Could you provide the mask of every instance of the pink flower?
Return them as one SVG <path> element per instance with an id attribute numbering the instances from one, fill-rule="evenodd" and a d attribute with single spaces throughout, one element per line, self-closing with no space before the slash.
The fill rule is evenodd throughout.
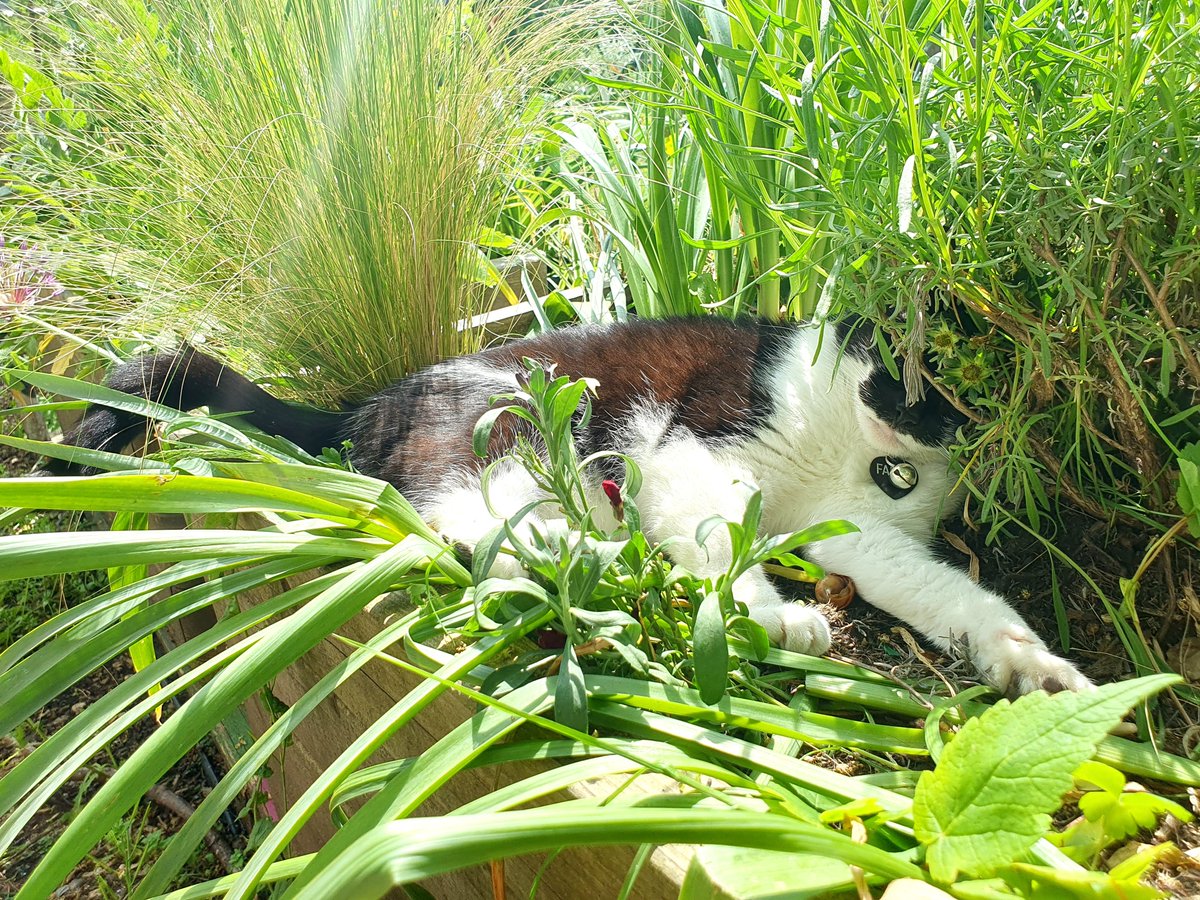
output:
<path id="1" fill-rule="evenodd" d="M 48 268 L 49 259 L 32 249 L 23 241 L 19 243 L 16 250 L 10 250 L 4 238 L 0 235 L 0 318 L 4 313 L 6 307 L 12 309 L 43 301 L 55 299 L 64 293 L 64 288 Z"/>

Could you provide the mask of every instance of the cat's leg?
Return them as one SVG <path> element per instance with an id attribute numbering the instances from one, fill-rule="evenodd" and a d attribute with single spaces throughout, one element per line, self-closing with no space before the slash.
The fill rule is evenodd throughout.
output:
<path id="1" fill-rule="evenodd" d="M 1071 663 L 1054 655 L 1004 598 L 975 584 L 965 573 L 936 559 L 927 547 L 886 522 L 856 521 L 862 531 L 817 542 L 807 548 L 808 557 L 830 571 L 850 577 L 865 600 L 912 625 L 945 650 L 956 642 L 966 642 L 970 657 L 986 679 L 999 689 L 1021 694 L 1036 690 L 1080 690 L 1091 684 Z"/>
<path id="2" fill-rule="evenodd" d="M 506 519 L 510 519 L 529 504 L 545 498 L 527 471 L 516 462 L 505 462 L 495 467 L 488 480 L 486 498 L 478 475 L 466 475 L 439 493 L 437 497 L 418 504 L 418 508 L 427 522 L 451 543 L 460 545 L 473 554 L 478 543 Z M 509 552 L 500 552 L 487 573 L 494 577 L 513 577 L 522 573 L 520 562 Z M 527 542 L 533 529 L 547 534 L 547 525 L 536 508 L 526 514 L 513 528 L 518 537 Z M 506 541 L 504 547 L 511 551 Z"/>
<path id="3" fill-rule="evenodd" d="M 677 563 L 703 577 L 715 578 L 729 569 L 732 561 L 732 545 L 727 528 L 719 527 L 710 532 L 703 547 L 694 541 L 698 526 L 714 514 L 741 523 L 752 488 L 748 473 L 717 458 L 711 450 L 689 432 L 668 438 L 647 451 L 634 454 L 644 480 L 636 499 L 644 531 L 653 542 L 668 542 L 668 555 Z M 752 618 L 764 626 L 772 643 L 797 652 L 819 655 L 829 650 L 831 635 L 827 620 L 816 608 L 784 601 L 760 567 L 756 566 L 733 583 L 734 599 L 745 604 Z"/>

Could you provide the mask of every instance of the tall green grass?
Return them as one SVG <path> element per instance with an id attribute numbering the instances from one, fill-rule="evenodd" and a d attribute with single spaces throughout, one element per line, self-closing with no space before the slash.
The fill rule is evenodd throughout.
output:
<path id="1" fill-rule="evenodd" d="M 675 0 L 644 31 L 660 62 L 654 78 L 636 80 L 629 97 L 683 111 L 691 138 L 702 150 L 715 236 L 740 235 L 752 242 L 761 314 L 804 317 L 843 307 L 865 312 L 891 332 L 907 357 L 900 367 L 914 391 L 920 384 L 920 351 L 937 350 L 934 375 L 984 424 L 971 436 L 973 469 L 984 517 L 995 522 L 1015 505 L 1036 530 L 1054 492 L 1094 514 L 1172 523 L 1171 462 L 1183 446 L 1200 438 L 1200 313 L 1195 302 L 1200 249 L 1196 175 L 1200 154 L 1200 15 L 1190 3 L 1117 2 L 882 3 L 877 0 L 795 0 L 773 5 L 751 0 Z"/>
<path id="2" fill-rule="evenodd" d="M 223 0 L 213 3 L 185 0 L 154 11 L 136 0 L 101 0 L 93 4 L 16 14 L 3 34 L 4 72 L 23 92 L 11 179 L 21 190 L 6 210 L 10 235 L 37 238 L 75 294 L 73 303 L 41 311 L 61 327 L 154 339 L 170 328 L 179 337 L 209 341 L 258 374 L 291 371 L 296 394 L 327 400 L 356 398 L 424 364 L 469 348 L 471 339 L 454 326 L 474 302 L 475 241 L 495 219 L 549 79 L 571 65 L 603 26 L 605 7 L 542 6 L 517 0 L 480 5 L 412 0 Z"/>

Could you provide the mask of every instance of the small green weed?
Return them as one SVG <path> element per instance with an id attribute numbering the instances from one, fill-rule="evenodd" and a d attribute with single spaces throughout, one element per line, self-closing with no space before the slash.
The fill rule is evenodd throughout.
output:
<path id="1" fill-rule="evenodd" d="M 1076 770 L 1073 777 L 1077 788 L 1083 792 L 1076 801 L 1082 817 L 1061 832 L 1050 835 L 1050 840 L 1074 860 L 1090 867 L 1098 865 L 1102 853 L 1118 842 L 1129 838 L 1143 830 L 1152 830 L 1163 815 L 1171 815 L 1182 822 L 1192 822 L 1193 814 L 1179 804 L 1128 783 L 1121 771 L 1100 762 L 1088 761 Z"/>

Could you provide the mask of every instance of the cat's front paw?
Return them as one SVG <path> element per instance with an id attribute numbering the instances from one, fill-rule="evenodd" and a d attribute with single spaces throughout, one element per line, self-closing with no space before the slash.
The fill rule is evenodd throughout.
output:
<path id="1" fill-rule="evenodd" d="M 812 655 L 822 655 L 829 650 L 831 643 L 831 629 L 825 616 L 816 608 L 796 603 L 785 602 L 761 571 L 751 570 L 738 579 L 733 586 L 734 599 L 745 604 L 751 617 L 764 628 L 772 644 L 790 651 Z"/>
<path id="2" fill-rule="evenodd" d="M 782 608 L 782 619 L 783 633 L 780 644 L 784 649 L 816 656 L 824 655 L 831 647 L 832 635 L 829 623 L 824 614 L 815 608 L 795 603 L 786 603 Z"/>
<path id="3" fill-rule="evenodd" d="M 978 641 L 972 652 L 974 661 L 988 682 L 1005 693 L 1016 696 L 1040 690 L 1052 693 L 1064 690 L 1078 691 L 1093 687 L 1092 682 L 1071 663 L 1051 653 L 1037 636 L 1022 626 L 1008 626 Z"/>
<path id="4" fill-rule="evenodd" d="M 832 636 L 828 621 L 820 611 L 812 607 L 794 603 L 779 603 L 768 606 L 750 608 L 751 617 L 764 627 L 772 643 L 789 651 L 816 656 L 823 655 L 830 649 Z"/>

